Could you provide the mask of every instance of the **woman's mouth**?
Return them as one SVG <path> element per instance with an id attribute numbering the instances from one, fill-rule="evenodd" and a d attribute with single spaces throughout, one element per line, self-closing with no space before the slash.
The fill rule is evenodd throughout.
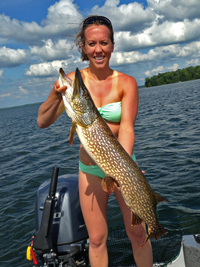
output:
<path id="1" fill-rule="evenodd" d="M 104 62 L 103 61 L 105 57 L 103 56 L 101 57 L 94 57 L 95 61 L 98 63 Z"/>

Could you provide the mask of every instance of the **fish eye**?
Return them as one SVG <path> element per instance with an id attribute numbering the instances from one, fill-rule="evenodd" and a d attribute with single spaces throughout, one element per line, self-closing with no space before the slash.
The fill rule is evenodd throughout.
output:
<path id="1" fill-rule="evenodd" d="M 88 97 L 88 94 L 85 90 L 83 94 L 84 97 Z"/>

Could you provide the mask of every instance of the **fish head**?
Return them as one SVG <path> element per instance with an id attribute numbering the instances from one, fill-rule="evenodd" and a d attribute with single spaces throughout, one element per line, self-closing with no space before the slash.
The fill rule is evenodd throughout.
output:
<path id="1" fill-rule="evenodd" d="M 84 83 L 80 72 L 78 68 L 77 68 L 75 72 L 75 76 L 71 86 L 67 85 L 69 89 L 66 90 L 64 98 L 63 98 L 66 111 L 68 115 L 72 120 L 72 122 L 80 125 L 84 127 L 87 127 L 91 125 L 96 119 L 99 115 L 99 113 L 91 97 L 89 92 Z M 60 76 L 65 79 L 63 72 L 63 71 L 60 70 Z"/>
<path id="2" fill-rule="evenodd" d="M 73 83 L 73 93 L 72 98 L 74 109 L 78 112 L 82 114 L 87 113 L 89 114 L 91 112 L 95 109 L 95 106 L 89 92 L 84 83 L 80 72 L 78 68 L 77 68 L 75 73 L 75 77 Z"/>

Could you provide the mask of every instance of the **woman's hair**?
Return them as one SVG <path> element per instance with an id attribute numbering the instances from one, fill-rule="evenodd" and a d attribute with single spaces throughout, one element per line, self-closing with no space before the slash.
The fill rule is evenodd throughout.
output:
<path id="1" fill-rule="evenodd" d="M 92 15 L 87 17 L 80 23 L 79 28 L 74 41 L 76 46 L 78 47 L 78 51 L 81 53 L 81 57 L 82 61 L 86 61 L 89 60 L 87 55 L 84 52 L 82 48 L 82 45 L 85 45 L 85 32 L 86 28 L 87 28 L 92 25 L 103 25 L 107 27 L 110 31 L 110 38 L 113 45 L 114 43 L 114 33 L 111 23 L 110 25 L 106 24 L 102 24 L 97 18 L 94 23 L 84 25 L 84 22 L 89 18 L 94 16 Z"/>

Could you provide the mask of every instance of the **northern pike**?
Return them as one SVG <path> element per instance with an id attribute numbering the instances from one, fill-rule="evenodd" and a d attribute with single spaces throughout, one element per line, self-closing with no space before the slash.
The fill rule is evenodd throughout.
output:
<path id="1" fill-rule="evenodd" d="M 126 204 L 131 209 L 131 225 L 139 225 L 143 221 L 148 225 L 148 233 L 141 247 L 145 244 L 150 236 L 151 236 L 155 239 L 166 234 L 166 230 L 159 224 L 156 215 L 156 206 L 159 202 L 168 200 L 166 200 L 153 191 L 145 177 L 137 165 L 121 145 L 110 129 L 105 121 L 101 116 L 92 99 L 82 79 L 80 71 L 76 68 L 75 77 L 73 82 L 67 77 L 62 69 L 60 69 L 60 81 L 61 85 L 67 84 L 68 88 L 63 96 L 63 99 L 66 111 L 72 121 L 72 125 L 70 133 L 70 144 L 72 144 L 74 135 L 76 131 L 81 142 L 85 150 L 98 166 L 104 171 L 106 175 L 101 184 L 103 189 L 110 194 L 114 191 L 115 182 L 120 187 L 121 193 Z"/>

